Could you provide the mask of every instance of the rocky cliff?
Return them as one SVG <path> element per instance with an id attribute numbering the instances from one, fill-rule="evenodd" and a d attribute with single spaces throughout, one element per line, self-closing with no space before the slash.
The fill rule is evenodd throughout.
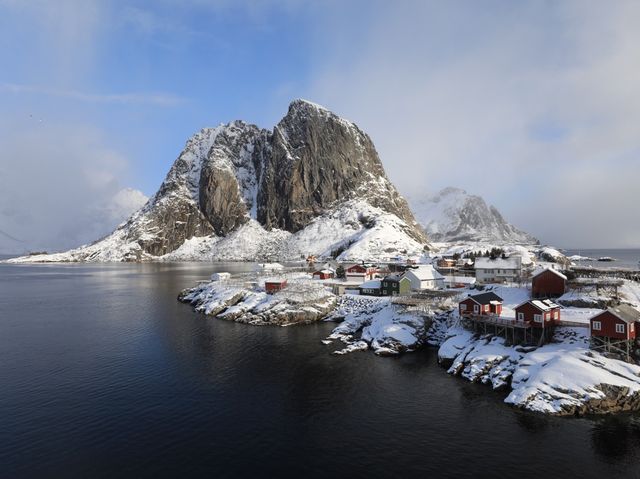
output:
<path id="1" fill-rule="evenodd" d="M 498 210 L 493 206 L 487 204 L 481 196 L 471 195 L 460 188 L 448 187 L 432 196 L 412 197 L 410 201 L 417 219 L 424 228 L 431 239 L 435 241 L 450 242 L 477 242 L 523 244 L 537 244 L 538 240 L 529 234 L 520 230 L 505 220 Z"/>
<path id="2" fill-rule="evenodd" d="M 396 254 L 420 254 L 427 242 L 424 232 L 415 220 L 408 204 L 389 181 L 371 139 L 354 124 L 311 102 L 296 99 L 290 105 L 286 116 L 270 131 L 240 121 L 202 130 L 189 140 L 157 192 L 144 207 L 108 237 L 91 245 L 64 253 L 29 258 L 29 261 L 134 261 L 156 259 L 260 259 L 264 257 L 290 259 L 311 253 L 318 255 L 341 254 L 343 258 L 368 259 Z"/>

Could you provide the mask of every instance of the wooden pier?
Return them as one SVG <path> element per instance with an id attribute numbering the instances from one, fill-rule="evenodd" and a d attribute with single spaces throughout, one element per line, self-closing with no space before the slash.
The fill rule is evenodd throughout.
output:
<path id="1" fill-rule="evenodd" d="M 462 318 L 464 324 L 472 329 L 477 333 L 488 334 L 492 334 L 503 337 L 512 344 L 524 343 L 528 344 L 541 343 L 541 338 L 534 332 L 539 328 L 533 328 L 529 322 L 520 321 L 516 321 L 515 318 L 511 319 L 504 318 L 494 315 L 467 315 Z"/>

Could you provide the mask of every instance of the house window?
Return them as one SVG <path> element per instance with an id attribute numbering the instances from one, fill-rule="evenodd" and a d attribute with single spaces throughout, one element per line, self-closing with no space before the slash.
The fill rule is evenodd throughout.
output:
<path id="1" fill-rule="evenodd" d="M 520 312 L 518 314 L 518 320 L 523 321 L 524 321 L 524 313 Z"/>
<path id="2" fill-rule="evenodd" d="M 557 320 L 558 318 L 559 320 L 559 313 L 558 311 L 554 311 L 553 316 L 553 318 Z"/>
<path id="3" fill-rule="evenodd" d="M 460 304 L 460 309 L 461 311 L 465 311 L 467 309 L 467 305 L 463 303 Z"/>
<path id="4" fill-rule="evenodd" d="M 478 313 L 479 311 L 479 307 L 478 305 L 474 305 L 474 312 Z"/>
<path id="5" fill-rule="evenodd" d="M 542 316 L 539 314 L 534 314 L 534 322 L 542 323 Z"/>
<path id="6" fill-rule="evenodd" d="M 617 324 L 615 325 L 616 333 L 620 333 L 623 334 L 625 333 L 625 325 L 623 324 Z"/>
<path id="7" fill-rule="evenodd" d="M 601 329 L 601 322 L 599 321 L 593 321 L 592 324 L 592 329 L 598 331 L 602 330 Z"/>

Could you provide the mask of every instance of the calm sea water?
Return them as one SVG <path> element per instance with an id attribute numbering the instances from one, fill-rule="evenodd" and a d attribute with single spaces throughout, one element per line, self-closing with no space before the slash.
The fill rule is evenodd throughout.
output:
<path id="1" fill-rule="evenodd" d="M 331 348 L 320 343 L 334 325 L 325 323 L 289 328 L 249 326 L 203 317 L 175 300 L 178 291 L 217 270 L 240 270 L 246 265 L 158 264 L 0 266 L 0 476 L 4 478 L 37 477 L 65 478 L 256 477 L 484 477 L 491 478 L 584 477 L 640 477 L 640 416 L 624 416 L 589 419 L 550 418 L 517 411 L 502 403 L 504 394 L 447 375 L 436 363 L 436 351 L 428 349 L 396 358 L 380 358 L 366 351 L 341 357 L 330 354 Z"/>
<path id="2" fill-rule="evenodd" d="M 572 249 L 563 251 L 567 256 L 578 255 L 596 259 L 603 257 L 610 257 L 616 260 L 612 262 L 586 261 L 581 261 L 580 265 L 591 265 L 600 268 L 617 268 L 621 267 L 626 268 L 640 269 L 640 249 L 588 249 L 576 250 Z"/>

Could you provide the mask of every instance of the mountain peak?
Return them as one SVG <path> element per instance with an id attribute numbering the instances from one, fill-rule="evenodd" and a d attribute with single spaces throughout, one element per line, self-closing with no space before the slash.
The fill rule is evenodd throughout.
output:
<path id="1" fill-rule="evenodd" d="M 238 120 L 212 128 L 205 128 L 191 137 L 153 198 L 110 236 L 89 246 L 58 255 L 68 261 L 145 260 L 166 256 L 195 259 L 211 258 L 253 260 L 270 255 L 278 258 L 291 259 L 310 254 L 372 259 L 400 254 L 422 255 L 427 239 L 404 199 L 388 179 L 371 139 L 356 126 L 315 103 L 299 99 L 290 103 L 288 112 L 272 131 Z"/>
<path id="2" fill-rule="evenodd" d="M 469 194 L 465 190 L 454 187 L 447 187 L 434 195 L 410 200 L 415 215 L 419 223 L 423 226 L 430 238 L 436 241 L 453 242 L 476 242 L 533 244 L 539 242 L 536 238 L 508 223 L 494 206 L 488 205 L 482 197 Z"/>

